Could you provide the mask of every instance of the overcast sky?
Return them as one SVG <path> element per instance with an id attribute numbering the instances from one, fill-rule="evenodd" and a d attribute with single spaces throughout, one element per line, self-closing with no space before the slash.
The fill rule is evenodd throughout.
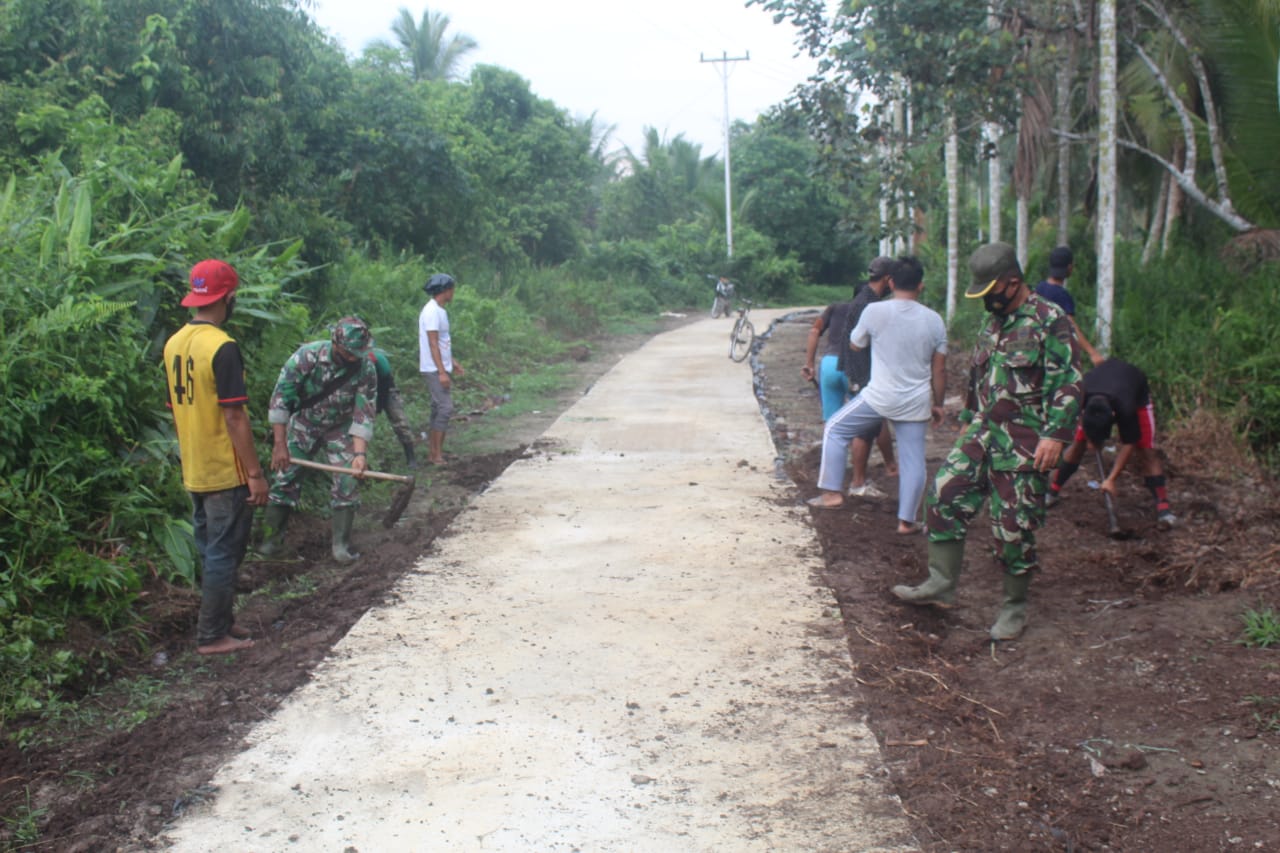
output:
<path id="1" fill-rule="evenodd" d="M 745 8 L 745 0 L 641 0 L 622 4 L 599 0 L 434 0 L 427 8 L 450 16 L 450 31 L 469 35 L 479 44 L 467 62 L 503 66 L 528 80 L 534 93 L 555 103 L 579 119 L 595 113 L 599 123 L 616 126 L 611 150 L 624 144 L 639 150 L 645 125 L 654 127 L 669 140 L 679 134 L 701 146 L 704 157 L 721 152 L 724 93 L 720 69 L 729 68 L 728 90 L 730 119 L 749 121 L 783 99 L 814 70 L 813 61 L 796 55 L 792 26 L 773 23 L 770 15 L 756 6 Z M 404 6 L 420 21 L 424 5 L 402 0 L 316 0 L 310 14 L 355 57 L 368 42 L 381 38 L 392 40 L 390 25 Z M 749 62 L 703 63 L 702 58 L 743 57 L 750 53 Z"/>

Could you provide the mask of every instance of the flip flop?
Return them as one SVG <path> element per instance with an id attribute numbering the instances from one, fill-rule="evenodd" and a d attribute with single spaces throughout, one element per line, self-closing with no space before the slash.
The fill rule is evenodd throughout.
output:
<path id="1" fill-rule="evenodd" d="M 819 495 L 805 501 L 810 508 L 829 510 L 838 510 L 844 508 L 844 503 L 842 499 L 839 503 L 828 503 L 823 501 L 823 495 Z"/>
<path id="2" fill-rule="evenodd" d="M 886 498 L 887 494 L 874 485 L 871 481 L 867 481 L 862 486 L 852 487 L 848 490 L 849 497 L 858 497 L 872 499 Z"/>

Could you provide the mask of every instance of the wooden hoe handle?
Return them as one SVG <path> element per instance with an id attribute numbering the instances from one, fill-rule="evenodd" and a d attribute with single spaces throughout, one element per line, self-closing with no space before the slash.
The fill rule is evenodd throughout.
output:
<path id="1" fill-rule="evenodd" d="M 355 475 L 353 471 L 349 468 L 292 457 L 289 458 L 290 463 L 299 466 L 332 473 Z M 414 477 L 370 470 L 365 470 L 362 475 L 367 478 L 383 480 L 401 483 L 412 484 L 416 481 Z"/>

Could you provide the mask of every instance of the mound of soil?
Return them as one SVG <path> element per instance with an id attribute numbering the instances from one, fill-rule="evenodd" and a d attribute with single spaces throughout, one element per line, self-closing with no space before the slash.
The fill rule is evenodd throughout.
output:
<path id="1" fill-rule="evenodd" d="M 1043 571 L 1033 584 L 1032 623 L 1022 640 L 993 647 L 985 637 L 998 604 L 998 573 L 979 524 L 971 540 L 958 608 L 943 615 L 906 607 L 888 595 L 889 586 L 924 576 L 924 541 L 894 534 L 895 499 L 855 502 L 813 518 L 826 557 L 824 577 L 840 604 L 854 663 L 848 713 L 870 717 L 896 788 L 927 850 L 1178 850 L 1279 849 L 1280 652 L 1241 647 L 1241 612 L 1277 606 L 1276 493 L 1259 480 L 1217 479 L 1172 453 L 1170 487 L 1184 526 L 1162 535 L 1150 524 L 1149 499 L 1136 481 L 1126 483 L 1119 503 L 1131 540 L 1109 541 L 1102 506 L 1085 487 L 1083 470 L 1040 537 Z M 192 650 L 197 593 L 155 585 L 146 598 L 148 632 L 114 675 L 127 689 L 102 691 L 58 719 L 33 727 L 34 745 L 20 751 L 9 737 L 0 746 L 0 844 L 12 848 L 70 851 L 151 849 L 164 825 L 210 793 L 207 781 L 255 723 L 270 714 L 367 610 L 385 601 L 402 573 L 429 548 L 468 499 L 504 470 L 581 391 L 643 337 L 601 342 L 578 366 L 576 386 L 546 409 L 504 421 L 502 436 L 448 467 L 421 471 L 413 503 L 399 524 L 387 532 L 377 522 L 393 488 L 369 488 L 355 539 L 366 556 L 346 567 L 329 560 L 329 522 L 300 516 L 288 531 L 297 560 L 245 563 L 238 620 L 265 641 L 238 657 L 200 658 Z M 814 494 L 821 423 L 816 391 L 799 378 L 808 319 L 776 325 L 752 361 L 761 402 L 800 500 Z M 931 468 L 954 436 L 955 424 L 931 435 Z M 875 479 L 893 495 L 895 482 L 874 469 Z"/>
<path id="2" fill-rule="evenodd" d="M 1166 443 L 1171 499 L 1182 524 L 1167 534 L 1155 530 L 1153 503 L 1138 476 L 1125 476 L 1118 503 L 1125 541 L 1108 539 L 1105 507 L 1085 482 L 1097 474 L 1082 467 L 1038 536 L 1042 569 L 1032 583 L 1029 628 L 1017 642 L 992 644 L 987 635 L 1000 604 L 1000 575 L 985 514 L 971 529 L 957 607 L 944 613 L 902 604 L 888 592 L 894 584 L 919 582 L 927 575 L 924 537 L 896 534 L 896 479 L 886 476 L 874 450 L 871 476 L 890 496 L 879 500 L 847 499 L 842 511 L 812 511 L 827 566 L 824 578 L 840 604 L 858 685 L 849 712 L 868 715 L 904 807 L 919 823 L 919 837 L 926 850 L 1280 850 L 1280 651 L 1241 646 L 1244 611 L 1280 610 L 1277 490 L 1231 465 L 1218 471 L 1183 462 L 1172 448 L 1197 447 L 1209 458 L 1224 436 L 1191 424 L 1192 436 L 1174 434 Z M 756 360 L 757 379 L 787 472 L 797 485 L 798 499 L 813 496 L 820 457 L 821 417 L 817 391 L 799 376 L 810 317 L 776 325 Z M 950 422 L 930 432 L 929 464 L 932 475 L 959 431 L 957 398 L 949 401 Z M 954 353 L 949 360 L 949 394 L 960 395 L 966 353 Z"/>

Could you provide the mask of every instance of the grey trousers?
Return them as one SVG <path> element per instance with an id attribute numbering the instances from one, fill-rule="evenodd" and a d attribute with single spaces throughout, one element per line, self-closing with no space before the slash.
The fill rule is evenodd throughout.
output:
<path id="1" fill-rule="evenodd" d="M 430 394 L 431 404 L 431 415 L 429 423 L 429 429 L 434 431 L 445 432 L 455 411 L 450 390 L 445 388 L 441 382 L 437 372 L 423 372 L 422 375 Z"/>

